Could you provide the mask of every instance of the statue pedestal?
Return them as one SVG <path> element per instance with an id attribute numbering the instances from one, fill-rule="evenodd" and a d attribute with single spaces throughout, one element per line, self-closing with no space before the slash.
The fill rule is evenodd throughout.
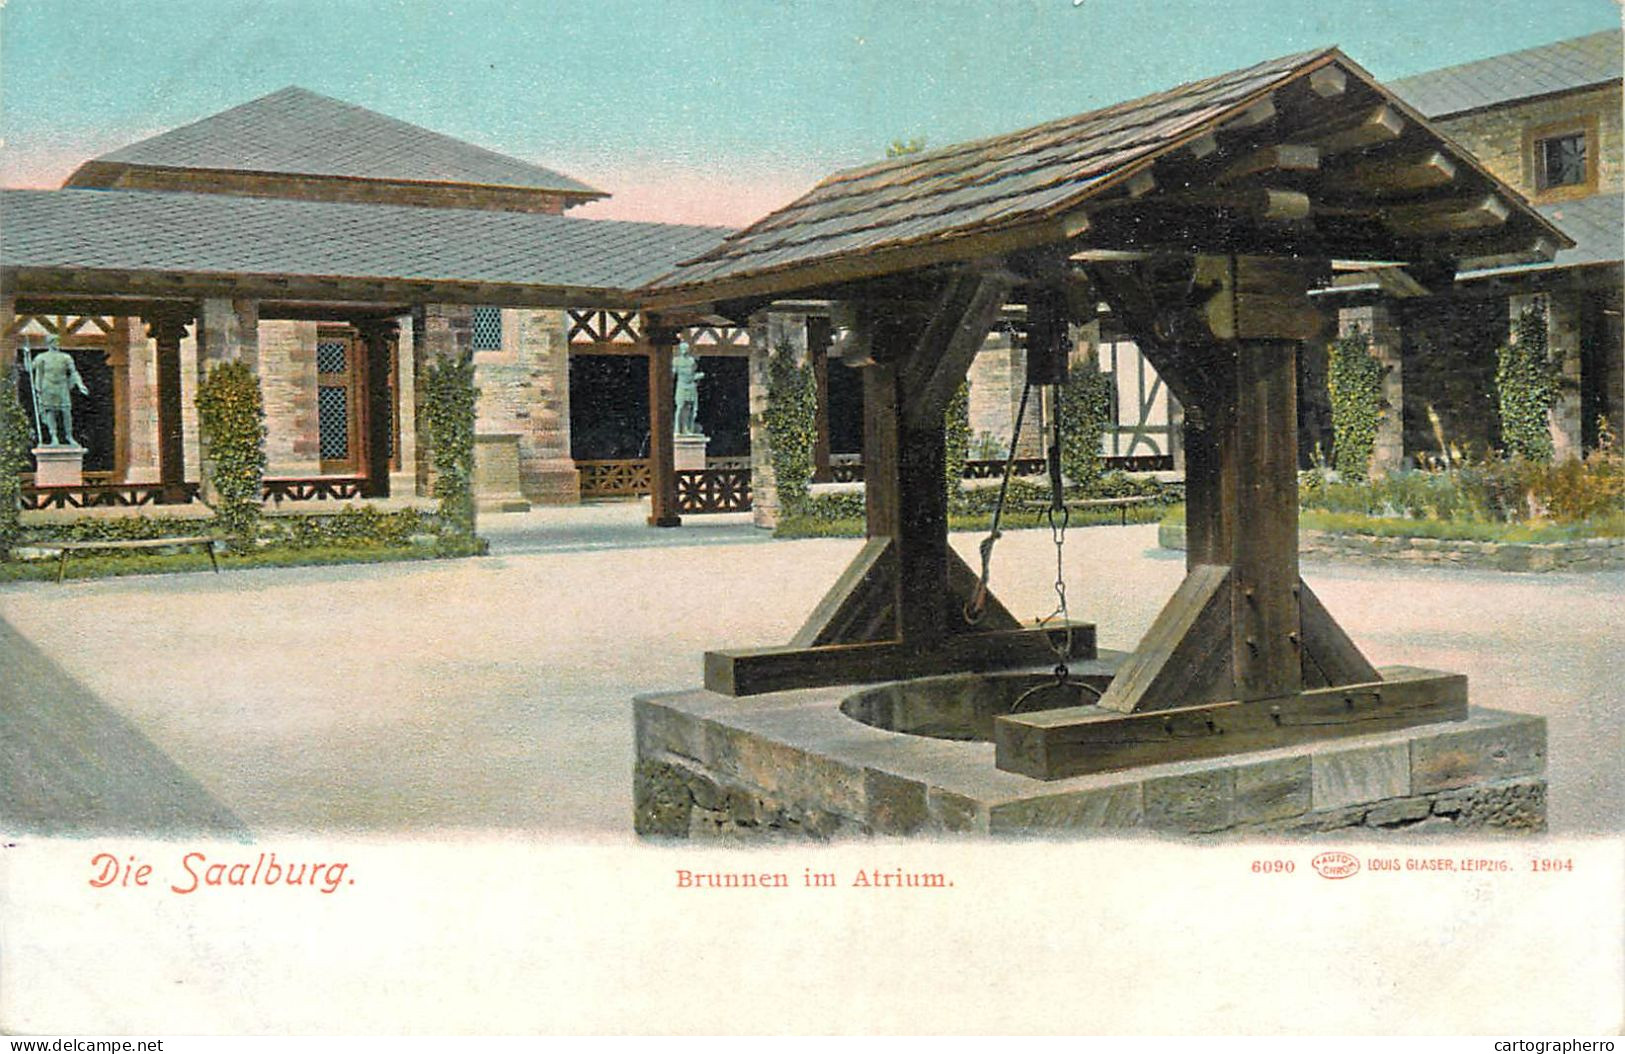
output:
<path id="1" fill-rule="evenodd" d="M 42 446 L 33 448 L 32 453 L 36 461 L 35 485 L 39 487 L 77 487 L 83 485 L 83 460 L 86 453 L 85 447 L 75 446 Z"/>
<path id="2" fill-rule="evenodd" d="M 679 433 L 673 436 L 674 452 L 674 469 L 678 471 L 703 470 L 708 466 L 706 462 L 709 437 L 703 434 L 689 434 Z"/>

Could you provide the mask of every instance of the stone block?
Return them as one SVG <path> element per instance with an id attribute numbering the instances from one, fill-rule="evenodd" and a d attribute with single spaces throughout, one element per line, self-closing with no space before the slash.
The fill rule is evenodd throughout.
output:
<path id="1" fill-rule="evenodd" d="M 1234 819 L 1237 824 L 1249 824 L 1288 818 L 1308 812 L 1312 801 L 1312 781 L 1310 760 L 1306 757 L 1292 757 L 1242 767 L 1235 770 Z"/>
<path id="2" fill-rule="evenodd" d="M 636 746 L 640 757 L 661 753 L 675 754 L 703 764 L 705 760 L 706 731 L 700 723 L 688 715 L 644 699 L 634 700 L 634 725 Z"/>
<path id="3" fill-rule="evenodd" d="M 953 833 L 964 833 L 988 830 L 989 818 L 985 807 L 972 798 L 931 786 L 927 791 L 926 803 L 931 828 Z"/>
<path id="4" fill-rule="evenodd" d="M 1393 800 L 1380 803 L 1369 810 L 1364 819 L 1365 826 L 1374 827 L 1390 827 L 1410 824 L 1424 819 L 1432 813 L 1433 800 L 1426 796 L 1420 796 Z"/>
<path id="5" fill-rule="evenodd" d="M 1140 783 L 1127 782 L 1116 787 L 1049 795 L 991 805 L 988 811 L 988 830 L 994 833 L 1010 834 L 1026 831 L 1114 829 L 1137 827 L 1145 816 Z"/>
<path id="6" fill-rule="evenodd" d="M 1359 748 L 1322 751 L 1311 755 L 1312 781 L 1311 801 L 1313 809 L 1320 811 L 1408 796 L 1411 792 L 1409 744 L 1402 742 Z"/>
<path id="7" fill-rule="evenodd" d="M 1182 775 L 1146 780 L 1143 786 L 1143 823 L 1156 830 L 1195 833 L 1222 830 L 1234 824 L 1236 774 L 1233 768 L 1216 768 Z"/>
<path id="8" fill-rule="evenodd" d="M 1411 780 L 1416 794 L 1544 773 L 1546 753 L 1546 727 L 1543 719 L 1518 715 L 1497 715 L 1490 723 L 1470 722 L 1464 725 L 1445 726 L 1434 736 L 1416 739 L 1411 746 Z"/>
<path id="9" fill-rule="evenodd" d="M 929 818 L 925 784 L 874 769 L 864 769 L 864 791 L 867 804 L 865 820 L 875 834 L 909 834 L 917 832 L 925 826 Z"/>
<path id="10" fill-rule="evenodd" d="M 1474 829 L 1488 828 L 1525 831 L 1540 831 L 1546 829 L 1546 809 L 1547 787 L 1545 779 L 1525 779 L 1496 784 L 1474 786 L 1441 793 L 1434 800 L 1433 811 L 1436 816 L 1449 817 L 1459 828 Z"/>

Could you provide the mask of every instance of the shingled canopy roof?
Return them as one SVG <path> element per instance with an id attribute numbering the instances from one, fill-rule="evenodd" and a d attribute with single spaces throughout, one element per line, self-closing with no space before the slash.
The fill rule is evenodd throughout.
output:
<path id="1" fill-rule="evenodd" d="M 651 307 L 668 307 L 832 289 L 846 282 L 1044 246 L 1066 245 L 1084 250 L 1283 255 L 1377 261 L 1460 260 L 1510 254 L 1520 259 L 1547 258 L 1570 240 L 1465 152 L 1427 126 L 1425 119 L 1334 47 L 1281 58 L 1034 128 L 836 173 L 797 200 L 679 267 L 649 289 Z"/>
<path id="2" fill-rule="evenodd" d="M 728 231 L 722 228 L 572 218 L 557 215 L 251 198 L 144 191 L 0 190 L 6 237 L 0 241 L 0 270 L 9 288 L 22 292 L 152 293 L 208 287 L 264 296 L 321 282 L 432 282 L 463 286 L 477 302 L 518 304 L 630 302 L 628 292 L 669 269 L 678 261 L 714 245 Z"/>
<path id="3" fill-rule="evenodd" d="M 113 186 L 124 168 L 180 169 L 332 177 L 351 179 L 540 190 L 586 200 L 608 195 L 566 175 L 380 113 L 292 85 L 268 95 L 124 147 L 89 161 L 69 178 L 68 186 Z"/>

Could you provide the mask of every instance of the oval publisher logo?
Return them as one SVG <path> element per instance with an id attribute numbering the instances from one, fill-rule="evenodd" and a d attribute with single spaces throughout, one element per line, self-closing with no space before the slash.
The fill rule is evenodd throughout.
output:
<path id="1" fill-rule="evenodd" d="M 1359 860 L 1352 854 L 1341 851 L 1328 851 L 1317 855 L 1311 860 L 1311 865 L 1320 876 L 1327 879 L 1345 879 L 1357 873 L 1360 869 Z"/>

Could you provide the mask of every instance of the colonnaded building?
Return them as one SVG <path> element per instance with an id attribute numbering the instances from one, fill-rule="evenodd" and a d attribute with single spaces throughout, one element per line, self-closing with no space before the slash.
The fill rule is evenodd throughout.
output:
<path id="1" fill-rule="evenodd" d="M 749 320 L 693 320 L 680 335 L 650 332 L 635 291 L 726 236 L 724 228 L 580 219 L 566 212 L 605 193 L 558 172 L 293 86 L 85 162 L 59 190 L 4 190 L 0 252 L 0 362 L 54 335 L 74 357 L 91 394 L 75 397 L 77 436 L 85 448 L 83 487 L 53 491 L 48 500 L 67 505 L 177 503 L 196 497 L 201 456 L 192 397 L 210 363 L 242 359 L 258 372 L 267 407 L 268 499 L 421 497 L 428 488 L 422 372 L 440 354 L 472 356 L 478 389 L 477 488 L 488 509 L 648 492 L 652 452 L 669 432 L 669 341 L 682 336 L 700 359 L 700 443 L 677 441 L 678 508 L 696 513 L 748 507 L 772 515 L 762 418 L 769 350 L 787 345 L 812 363 L 820 397 L 816 479 L 857 479 L 862 426 L 857 374 L 829 363 L 832 325 L 823 304 L 773 304 Z M 1494 352 L 1523 308 L 1540 302 L 1569 383 L 1551 421 L 1560 455 L 1596 445 L 1600 419 L 1625 420 L 1625 368 L 1621 332 L 1621 35 L 1616 30 L 1402 79 L 1391 87 L 1534 203 L 1578 244 L 1540 265 L 1494 266 L 1438 277 L 1395 268 L 1341 273 L 1321 292 L 1329 338 L 1359 326 L 1388 370 L 1377 468 L 1394 469 L 1435 448 L 1440 428 L 1465 450 L 1495 447 Z M 1116 422 L 1102 442 L 1111 464 L 1128 469 L 1180 469 L 1180 407 L 1108 315 L 1078 332 L 1078 352 L 1112 375 Z M 973 458 L 1002 456 L 1009 444 L 1024 371 L 1017 315 L 993 333 L 969 373 Z M 1301 449 L 1331 449 L 1323 341 L 1306 349 Z M 1401 114 L 1378 112 L 1363 135 L 1403 134 Z M 1017 447 L 1037 455 L 1041 412 Z M 1443 156 L 1428 171 L 1442 189 L 1454 178 Z"/>

